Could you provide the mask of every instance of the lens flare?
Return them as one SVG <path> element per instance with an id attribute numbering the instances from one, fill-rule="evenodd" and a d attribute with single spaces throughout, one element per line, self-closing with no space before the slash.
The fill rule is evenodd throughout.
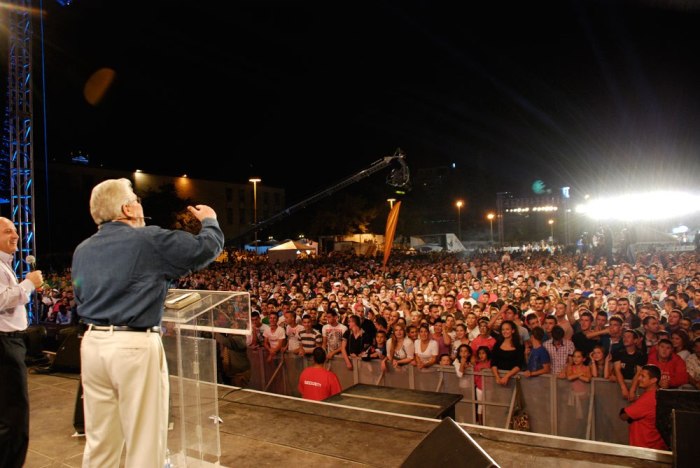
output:
<path id="1" fill-rule="evenodd" d="M 575 207 L 577 212 L 598 220 L 618 220 L 623 221 L 656 220 L 670 219 L 691 214 L 700 211 L 700 196 L 683 192 L 665 191 L 656 191 L 632 194 L 626 194 L 612 197 L 592 199 L 586 203 Z"/>

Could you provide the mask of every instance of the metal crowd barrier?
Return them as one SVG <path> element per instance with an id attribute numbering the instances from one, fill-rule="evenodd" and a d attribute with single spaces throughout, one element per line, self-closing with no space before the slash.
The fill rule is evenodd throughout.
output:
<path id="1" fill-rule="evenodd" d="M 529 378 L 519 374 L 525 410 L 529 413 L 531 432 L 628 445 L 628 424 L 618 418 L 619 410 L 630 403 L 622 398 L 618 383 L 595 377 L 590 383 L 574 383 L 548 375 Z M 343 389 L 359 383 L 419 390 L 462 394 L 463 398 L 455 408 L 457 422 L 477 424 L 476 397 L 473 371 L 467 371 L 462 378 L 458 378 L 452 366 L 436 366 L 421 370 L 409 364 L 396 369 L 390 366 L 384 373 L 378 360 L 365 361 L 353 358 L 353 369 L 349 370 L 342 358 L 336 356 L 325 365 L 337 375 Z M 303 369 L 311 364 L 311 359 L 288 353 L 277 357 L 271 362 L 267 362 L 267 352 L 262 349 L 249 349 L 248 354 L 251 364 L 251 379 L 247 388 L 300 397 L 297 387 L 299 376 Z M 507 386 L 497 384 L 490 369 L 482 371 L 483 393 L 483 425 L 508 429 L 509 416 L 513 412 L 515 377 L 510 379 Z"/>

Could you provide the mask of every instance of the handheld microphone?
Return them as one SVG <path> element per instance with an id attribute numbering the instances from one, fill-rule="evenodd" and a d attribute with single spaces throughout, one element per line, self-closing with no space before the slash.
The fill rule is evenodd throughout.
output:
<path id="1" fill-rule="evenodd" d="M 35 270 L 36 266 L 36 257 L 33 255 L 27 255 L 25 259 L 25 262 L 30 266 L 30 270 Z"/>

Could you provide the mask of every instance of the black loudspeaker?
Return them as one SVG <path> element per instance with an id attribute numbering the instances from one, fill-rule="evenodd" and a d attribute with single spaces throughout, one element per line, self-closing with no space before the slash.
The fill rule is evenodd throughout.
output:
<path id="1" fill-rule="evenodd" d="M 440 422 L 419 444 L 404 461 L 401 466 L 405 468 L 425 468 L 425 466 L 468 466 L 472 468 L 479 468 L 500 467 L 457 423 L 448 417 Z"/>
<path id="2" fill-rule="evenodd" d="M 700 392 L 693 390 L 667 389 L 660 389 L 657 393 L 656 426 L 659 432 L 668 447 L 673 447 L 673 436 L 674 438 L 672 410 L 700 413 Z M 683 426 L 678 428 L 683 433 Z M 695 436 L 700 432 L 691 433 Z"/>
<path id="3" fill-rule="evenodd" d="M 679 468 L 697 466 L 698 460 L 700 460 L 700 444 L 697 443 L 697 436 L 700 432 L 700 412 L 672 410 L 673 432 L 673 443 L 672 447 L 673 455 L 673 466 Z"/>
<path id="4" fill-rule="evenodd" d="M 78 332 L 78 328 L 77 327 L 65 333 L 65 337 L 61 343 L 57 351 L 53 362 L 51 366 L 51 371 L 56 372 L 80 373 L 80 343 L 81 337 Z"/>
<path id="5" fill-rule="evenodd" d="M 43 341 L 47 334 L 47 330 L 44 326 L 38 325 L 32 325 L 34 326 L 29 326 L 24 334 L 24 338 L 26 349 L 25 363 L 29 366 L 44 365 L 48 363 L 48 359 L 43 352 Z"/>

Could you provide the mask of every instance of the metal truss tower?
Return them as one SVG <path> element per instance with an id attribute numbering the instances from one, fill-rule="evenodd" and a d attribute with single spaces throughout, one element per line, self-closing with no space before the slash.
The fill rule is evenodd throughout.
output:
<path id="1" fill-rule="evenodd" d="M 32 12 L 30 0 L 14 0 L 12 6 L 6 10 L 8 36 L 8 90 L 6 120 L 6 134 L 3 159 L 9 166 L 9 197 L 11 216 L 19 235 L 18 249 L 13 266 L 19 277 L 23 278 L 30 269 L 24 260 L 28 254 L 34 255 L 36 251 L 34 191 L 32 84 Z"/>

